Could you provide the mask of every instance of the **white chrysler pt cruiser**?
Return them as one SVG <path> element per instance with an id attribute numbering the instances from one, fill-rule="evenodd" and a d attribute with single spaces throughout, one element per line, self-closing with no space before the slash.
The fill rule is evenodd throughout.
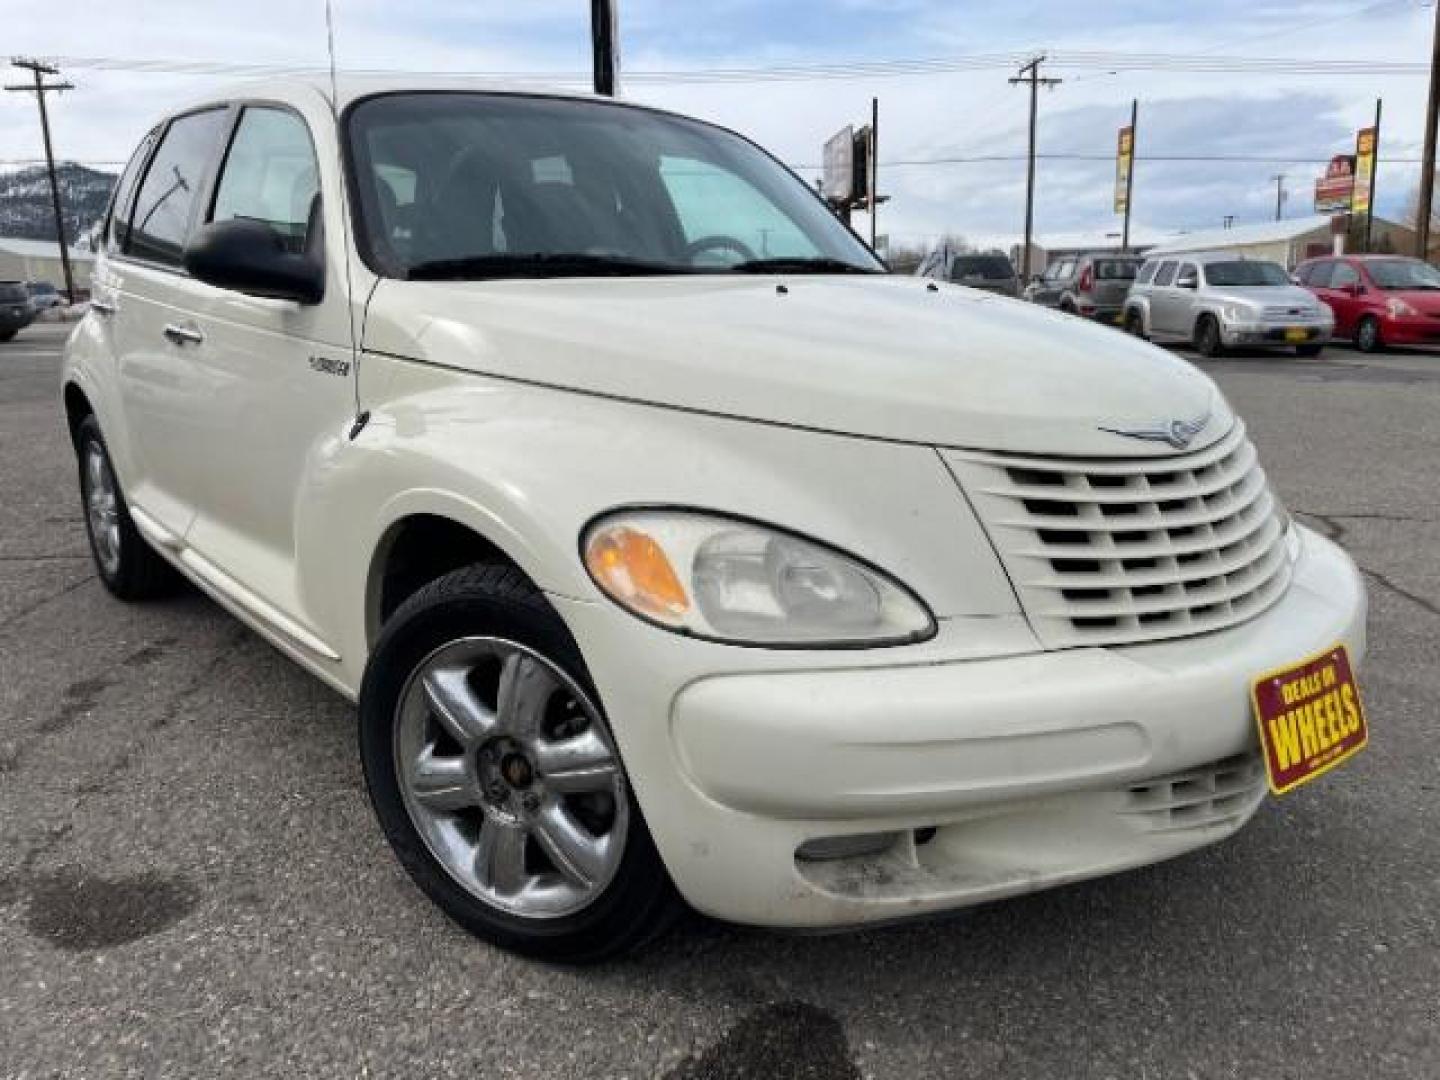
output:
<path id="1" fill-rule="evenodd" d="M 94 277 L 92 306 L 68 344 L 62 386 L 94 558 L 108 591 L 127 601 L 154 596 L 181 574 L 359 707 L 359 750 L 379 823 L 408 874 L 452 918 L 486 939 L 534 956 L 584 962 L 643 944 L 686 902 L 721 919 L 780 927 L 836 927 L 936 912 L 1162 860 L 1233 835 L 1266 798 L 1333 768 L 1366 741 L 1353 668 L 1364 649 L 1365 591 L 1348 556 L 1287 517 L 1239 420 L 1208 378 L 1178 358 L 1113 331 L 983 292 L 891 275 L 800 179 L 740 135 L 688 118 L 602 99 L 464 85 L 317 82 L 254 83 L 170 116 L 147 135 L 118 183 Z"/>

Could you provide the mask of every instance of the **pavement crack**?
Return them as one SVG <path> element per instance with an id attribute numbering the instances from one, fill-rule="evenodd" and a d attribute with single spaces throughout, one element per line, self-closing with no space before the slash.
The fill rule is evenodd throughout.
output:
<path id="1" fill-rule="evenodd" d="M 1440 618 L 1440 604 L 1424 596 L 1396 584 L 1385 575 L 1377 571 L 1361 566 L 1361 573 L 1369 580 L 1389 591 L 1401 597 L 1410 601 L 1431 615 Z"/>
<path id="2" fill-rule="evenodd" d="M 12 614 L 0 624 L 0 632 L 11 630 L 18 623 L 34 612 L 59 599 L 77 590 L 96 578 L 96 574 L 92 572 Z"/>

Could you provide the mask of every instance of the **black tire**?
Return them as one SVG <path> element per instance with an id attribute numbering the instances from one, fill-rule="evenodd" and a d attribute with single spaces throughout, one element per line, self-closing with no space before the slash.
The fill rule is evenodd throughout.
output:
<path id="1" fill-rule="evenodd" d="M 93 414 L 85 417 L 77 427 L 75 439 L 79 469 L 79 482 L 88 540 L 97 575 L 107 590 L 118 599 L 135 602 L 172 594 L 179 582 L 178 574 L 149 544 L 135 526 L 114 471 L 98 422 Z M 89 510 L 93 486 L 86 466 L 87 455 L 92 450 L 98 454 L 109 474 L 115 497 L 114 517 L 118 535 L 118 550 L 115 558 L 104 558 L 97 540 L 94 519 Z"/>
<path id="2" fill-rule="evenodd" d="M 1356 348 L 1365 353 L 1374 353 L 1384 351 L 1385 347 L 1379 321 L 1373 316 L 1367 315 L 1362 318 L 1357 326 L 1355 337 Z"/>
<path id="3" fill-rule="evenodd" d="M 1196 327 L 1195 333 L 1194 346 L 1201 355 L 1208 358 L 1215 358 L 1224 355 L 1225 349 L 1221 336 L 1218 322 L 1213 315 L 1202 315 Z"/>
<path id="4" fill-rule="evenodd" d="M 1144 327 L 1143 317 L 1138 309 L 1131 309 L 1124 315 L 1124 328 L 1127 333 L 1142 340 L 1147 340 Z"/>
<path id="5" fill-rule="evenodd" d="M 0 342 L 7 342 L 13 339 L 16 335 L 18 331 L 16 330 L 7 330 L 3 331 L 0 331 Z"/>
<path id="6" fill-rule="evenodd" d="M 1307 344 L 1298 346 L 1295 349 L 1297 357 L 1307 358 L 1311 358 L 1319 356 L 1324 346 L 1320 344 Z"/>
<path id="7" fill-rule="evenodd" d="M 1072 301 L 1067 298 L 1059 302 L 1058 309 L 1063 313 L 1073 316 L 1077 314 L 1077 310 Z"/>
<path id="8" fill-rule="evenodd" d="M 512 641 L 542 656 L 565 672 L 599 706 L 599 701 L 579 651 L 565 624 L 536 588 L 519 571 L 506 565 L 478 564 L 449 573 L 426 586 L 400 606 L 386 624 L 367 664 L 359 704 L 359 745 L 369 793 L 383 831 L 399 861 L 419 888 L 456 923 L 480 938 L 511 951 L 542 960 L 573 964 L 595 963 L 642 947 L 665 930 L 684 907 L 665 869 L 627 782 L 629 825 L 619 866 L 609 884 L 581 910 L 556 917 L 525 917 L 502 910 L 463 887 L 433 855 L 407 810 L 396 768 L 395 733 L 402 696 L 414 672 L 440 647 L 463 638 L 482 636 Z"/>

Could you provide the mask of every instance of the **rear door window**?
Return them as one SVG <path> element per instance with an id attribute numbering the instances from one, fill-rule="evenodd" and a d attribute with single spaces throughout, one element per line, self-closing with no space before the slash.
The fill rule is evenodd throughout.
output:
<path id="1" fill-rule="evenodd" d="M 1174 282 L 1178 263 L 1172 260 L 1161 263 L 1155 278 L 1155 284 L 1162 287 L 1169 286 Z"/>
<path id="2" fill-rule="evenodd" d="M 301 117 L 284 109 L 257 106 L 245 108 L 229 150 L 217 188 L 212 221 L 245 220 L 263 222 L 281 236 L 288 252 L 303 254 L 312 223 L 319 223 L 318 167 L 308 129 Z"/>
<path id="3" fill-rule="evenodd" d="M 1136 280 L 1138 284 L 1149 284 L 1154 279 L 1158 265 L 1155 261 L 1147 261 L 1141 268 Z"/>
<path id="4" fill-rule="evenodd" d="M 139 188 L 124 250 L 132 256 L 163 265 L 178 267 L 181 263 L 195 201 L 224 133 L 229 113 L 224 107 L 183 115 L 170 123 Z"/>

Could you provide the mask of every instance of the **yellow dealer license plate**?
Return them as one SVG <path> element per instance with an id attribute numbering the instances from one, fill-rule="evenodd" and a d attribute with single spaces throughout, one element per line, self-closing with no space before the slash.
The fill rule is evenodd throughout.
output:
<path id="1" fill-rule="evenodd" d="M 1308 338 L 1308 331 L 1303 328 L 1288 328 L 1285 332 L 1285 339 L 1289 342 L 1305 342 Z"/>
<path id="2" fill-rule="evenodd" d="M 1331 770 L 1361 750 L 1368 742 L 1368 728 L 1358 686 L 1345 646 L 1339 644 L 1315 657 L 1261 676 L 1252 684 L 1252 698 L 1271 791 L 1281 795 Z"/>

